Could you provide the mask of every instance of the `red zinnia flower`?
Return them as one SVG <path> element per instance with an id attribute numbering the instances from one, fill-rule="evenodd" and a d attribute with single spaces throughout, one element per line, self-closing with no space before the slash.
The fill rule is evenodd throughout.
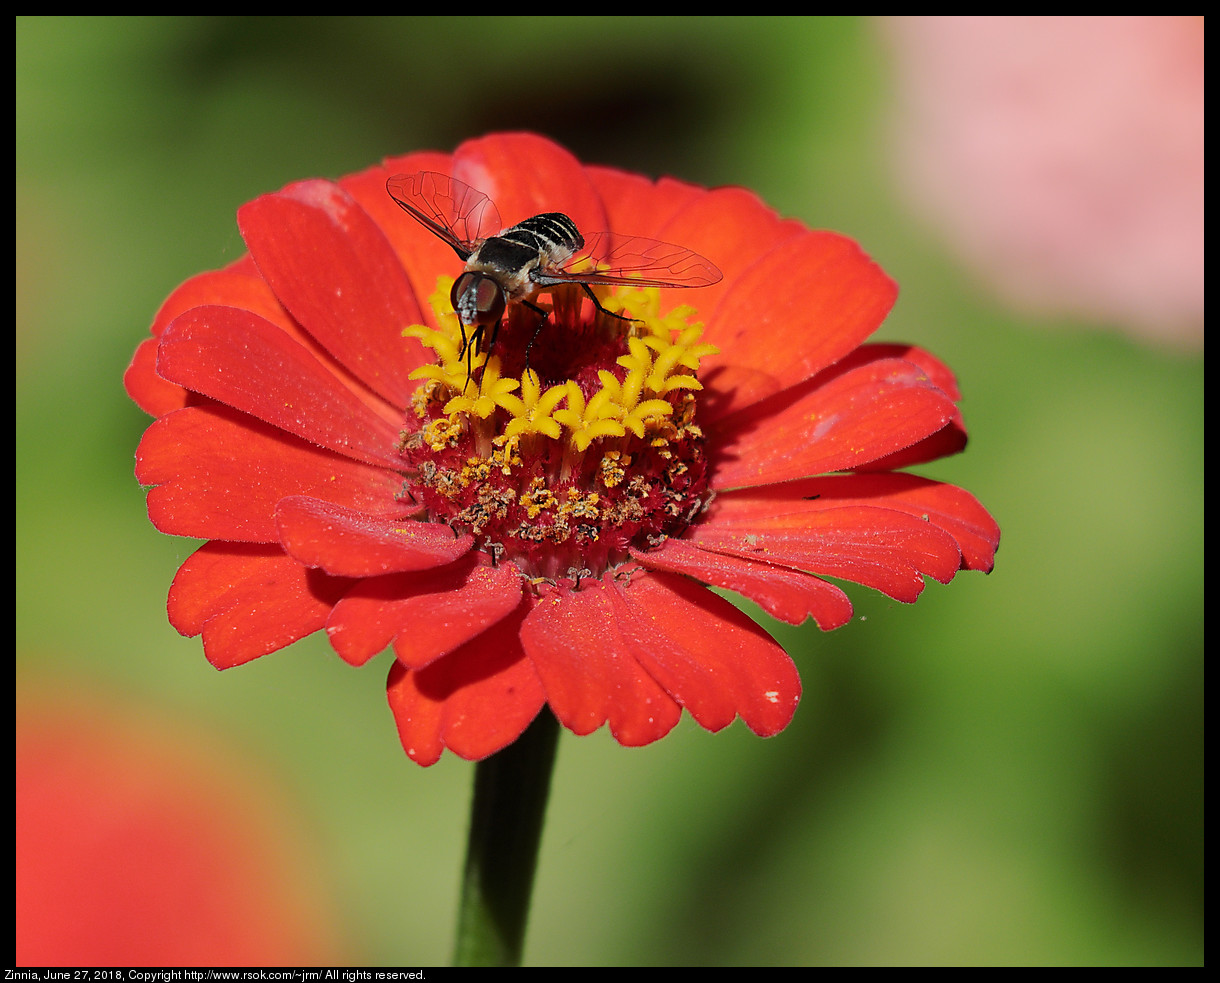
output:
<path id="1" fill-rule="evenodd" d="M 924 351 L 899 345 L 863 345 L 894 303 L 895 285 L 850 240 L 779 218 L 746 190 L 702 188 L 584 165 L 536 135 L 510 134 L 471 141 L 451 155 L 418 153 L 337 181 L 304 181 L 244 205 L 237 217 L 250 254 L 224 270 L 198 275 L 170 295 L 126 375 L 128 392 L 157 419 L 139 445 L 137 467 L 153 522 L 162 532 L 209 539 L 179 570 L 169 595 L 169 620 L 184 635 L 202 634 L 208 660 L 222 669 L 265 655 L 323 627 L 341 657 L 358 665 L 393 644 L 388 698 L 407 754 L 428 765 L 446 749 L 479 760 L 513 742 L 546 703 L 567 728 L 585 735 L 607 722 L 618 742 L 641 746 L 668 733 L 685 707 L 704 728 L 719 730 L 739 715 L 758 735 L 774 735 L 789 723 L 801 691 L 796 669 L 779 644 L 704 583 L 740 592 L 783 621 L 835 628 L 850 619 L 851 603 L 824 575 L 865 584 L 901 601 L 915 601 L 926 575 L 947 583 L 960 568 L 990 570 L 1000 532 L 989 514 L 964 490 L 893 470 L 960 450 L 965 442 L 952 373 Z M 609 231 L 677 243 L 711 259 L 725 274 L 719 283 L 694 291 L 599 287 L 596 306 L 572 285 L 533 298 L 549 310 L 511 304 L 490 355 L 465 351 L 447 286 L 463 267 L 450 249 L 400 210 L 385 188 L 389 176 L 422 171 L 451 175 L 490 197 L 506 224 L 560 209 L 584 232 Z"/>

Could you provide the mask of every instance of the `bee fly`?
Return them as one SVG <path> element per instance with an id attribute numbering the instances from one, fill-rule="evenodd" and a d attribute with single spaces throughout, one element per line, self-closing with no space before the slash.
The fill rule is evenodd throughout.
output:
<path id="1" fill-rule="evenodd" d="M 469 358 L 469 351 L 491 352 L 509 303 L 523 304 L 542 316 L 525 351 L 526 366 L 530 349 L 548 313 L 531 301 L 538 293 L 566 284 L 579 284 L 600 312 L 622 320 L 631 320 L 602 308 L 590 284 L 622 284 L 647 287 L 698 287 L 717 283 L 723 276 L 715 266 L 691 250 L 646 238 L 604 232 L 583 236 L 571 218 L 560 212 L 541 213 L 503 230 L 496 206 L 486 195 L 449 176 L 434 171 L 390 177 L 386 188 L 396 203 L 431 232 L 447 243 L 467 266 L 452 287 L 451 302 L 459 320 L 463 341 L 461 353 Z"/>

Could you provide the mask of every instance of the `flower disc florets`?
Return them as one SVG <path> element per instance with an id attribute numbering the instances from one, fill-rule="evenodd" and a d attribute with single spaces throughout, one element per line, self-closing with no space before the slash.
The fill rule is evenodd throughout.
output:
<path id="1" fill-rule="evenodd" d="M 449 301 L 451 283 L 443 277 L 431 299 L 440 329 L 413 326 L 404 331 L 436 352 L 437 362 L 417 369 L 412 376 L 424 380 L 416 393 L 400 446 L 408 476 L 402 498 L 421 507 L 432 521 L 448 523 L 458 534 L 470 533 L 495 562 L 512 561 L 529 577 L 576 586 L 583 578 L 596 578 L 629 558 L 629 548 L 647 549 L 682 531 L 709 503 L 705 438 L 695 421 L 698 364 L 716 349 L 699 341 L 703 325 L 688 321 L 694 310 L 683 306 L 659 317 L 658 289 L 618 288 L 599 297 L 601 311 L 575 285 L 556 288 L 546 320 L 524 304 L 511 307 L 491 352 L 475 353 L 467 347 Z"/>

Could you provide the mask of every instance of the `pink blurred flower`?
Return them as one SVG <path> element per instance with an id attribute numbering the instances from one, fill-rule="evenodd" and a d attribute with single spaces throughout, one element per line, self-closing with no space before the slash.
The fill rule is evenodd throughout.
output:
<path id="1" fill-rule="evenodd" d="M 898 18 L 883 22 L 894 56 L 900 177 L 920 211 L 937 223 L 958 252 L 1012 304 L 1031 313 L 1078 316 L 1182 347 L 1203 346 L 1203 122 L 1204 34 L 1202 17 L 1112 18 Z"/>

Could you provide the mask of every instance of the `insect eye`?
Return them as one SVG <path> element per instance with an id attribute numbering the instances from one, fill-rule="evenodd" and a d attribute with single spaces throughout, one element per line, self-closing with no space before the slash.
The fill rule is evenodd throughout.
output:
<path id="1" fill-rule="evenodd" d="M 493 278 L 477 273 L 465 273 L 455 281 L 451 294 L 451 302 L 460 319 L 465 323 L 493 324 L 500 319 L 505 310 L 506 302 L 503 289 Z"/>

